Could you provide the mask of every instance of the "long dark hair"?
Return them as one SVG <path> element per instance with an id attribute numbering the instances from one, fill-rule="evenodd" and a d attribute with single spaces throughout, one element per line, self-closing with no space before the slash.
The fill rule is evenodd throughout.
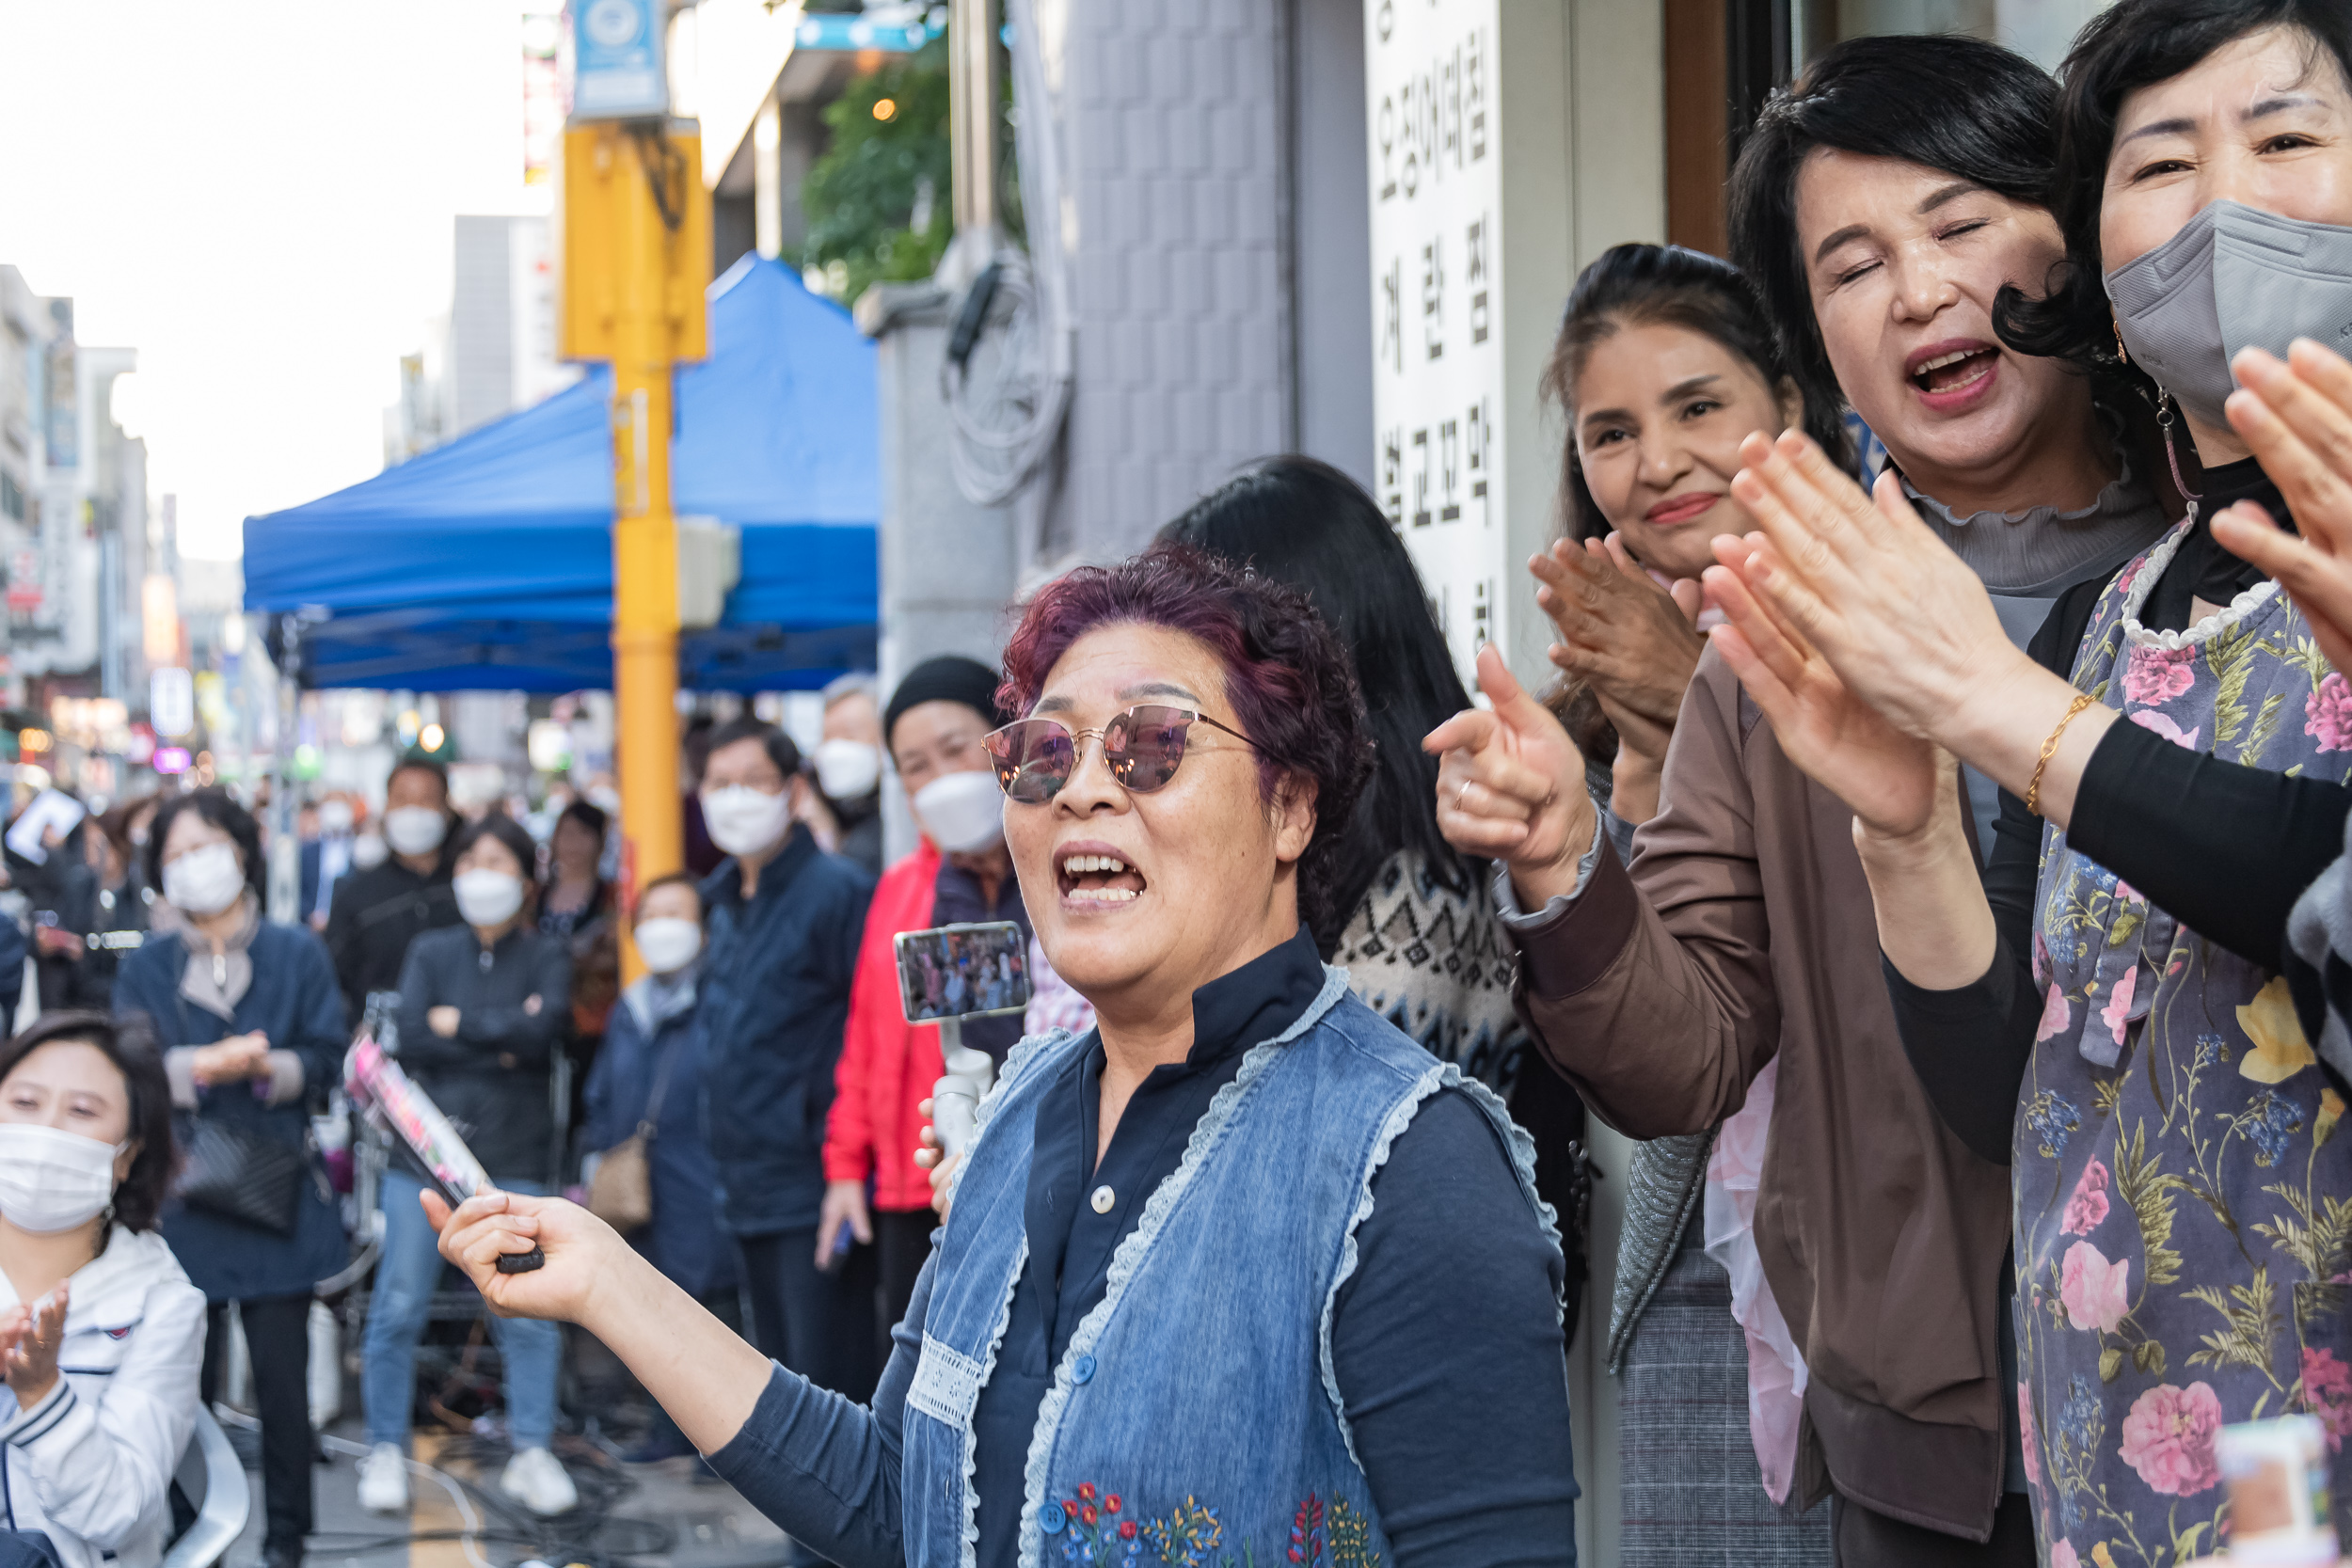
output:
<path id="1" fill-rule="evenodd" d="M 115 1221 L 134 1232 L 151 1228 L 155 1224 L 179 1162 L 171 1123 L 170 1086 L 151 1023 L 142 1012 L 117 1018 L 97 1010 L 44 1012 L 29 1028 L 0 1044 L 0 1081 L 4 1079 L 37 1048 L 55 1041 L 87 1043 L 106 1055 L 126 1080 L 129 1135 L 139 1144 L 127 1173 L 114 1194 Z"/>
<path id="2" fill-rule="evenodd" d="M 2058 97 L 2056 81 L 2033 63 L 2001 46 L 1962 37 L 1872 36 L 1849 40 L 1826 51 L 1794 84 L 1771 95 L 1741 150 L 1729 186 L 1732 257 L 1761 295 L 1808 408 L 1844 405 L 1813 308 L 1796 220 L 1796 188 L 1802 165 L 1816 148 L 1898 159 L 1948 173 L 2014 200 L 2048 207 L 2053 166 L 2052 130 Z"/>
<path id="3" fill-rule="evenodd" d="M 1739 270 L 1717 257 L 1678 245 L 1627 244 L 1612 247 L 1581 273 L 1572 289 L 1539 389 L 1561 407 L 1569 421 L 1558 501 L 1561 530 L 1571 539 L 1597 538 L 1611 531 L 1583 477 L 1575 438 L 1575 384 L 1595 346 L 1625 326 L 1666 325 L 1700 334 L 1744 360 L 1776 397 L 1784 380 L 1796 380 L 1754 289 Z M 1852 443 L 1839 412 L 1843 399 L 1804 394 L 1801 425 L 1843 468 L 1854 468 Z"/>
<path id="4" fill-rule="evenodd" d="M 1296 454 L 1261 459 L 1158 531 L 1157 542 L 1188 545 L 1302 590 L 1353 659 L 1375 746 L 1374 770 L 1333 852 L 1331 889 L 1311 926 L 1327 958 L 1383 865 L 1401 849 L 1417 851 L 1432 876 L 1455 894 L 1475 893 L 1481 864 L 1453 850 L 1437 829 L 1434 803 L 1438 764 L 1421 749 L 1422 738 L 1438 724 L 1470 705 L 1409 556 L 1375 500 L 1359 483 L 1327 463 Z"/>
<path id="5" fill-rule="evenodd" d="M 2049 203 L 2063 233 L 2067 256 L 2041 298 L 2011 286 L 1998 295 L 1993 321 L 2003 341 L 2019 352 L 2066 358 L 2108 378 L 2128 378 L 2153 400 L 2154 384 L 2121 357 L 2104 282 L 2099 233 L 2104 186 L 2122 102 L 2130 93 L 2178 76 L 2233 41 L 2277 26 L 2299 29 L 2312 41 L 2311 68 L 2331 55 L 2347 85 L 2352 85 L 2352 7 L 2344 0 L 2122 0 L 2086 25 L 2060 69 L 2063 87 L 2057 108 L 2056 158 Z"/>
<path id="6" fill-rule="evenodd" d="M 191 812 L 230 837 L 240 850 L 247 889 L 257 896 L 264 896 L 264 867 L 259 825 L 255 818 L 225 790 L 215 785 L 174 795 L 162 803 L 151 825 L 145 855 L 147 886 L 161 890 L 163 859 L 171 826 L 182 813 Z"/>

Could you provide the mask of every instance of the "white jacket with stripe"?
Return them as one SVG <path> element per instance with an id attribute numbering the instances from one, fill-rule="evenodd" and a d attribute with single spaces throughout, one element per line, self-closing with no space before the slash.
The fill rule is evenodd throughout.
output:
<path id="1" fill-rule="evenodd" d="M 21 1411 L 11 1394 L 0 1386 L 0 1525 L 47 1533 L 67 1568 L 154 1568 L 163 1556 L 169 1526 L 168 1488 L 196 1420 L 206 1329 L 206 1302 L 158 1233 L 129 1231 L 117 1226 L 103 1255 L 72 1275 L 57 1384 L 37 1405 Z M 13 1285 L 0 1273 L 0 1311 L 19 1303 Z"/>

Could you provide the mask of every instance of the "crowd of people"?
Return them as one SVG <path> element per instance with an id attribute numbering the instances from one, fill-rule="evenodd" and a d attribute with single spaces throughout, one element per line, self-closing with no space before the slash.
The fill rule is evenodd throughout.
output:
<path id="1" fill-rule="evenodd" d="M 363 1342 L 367 1505 L 405 1508 L 416 1348 L 446 1259 L 497 1314 L 511 1497 L 548 1515 L 578 1500 L 555 1449 L 562 1323 L 593 1332 L 660 1405 L 634 1460 L 695 1457 L 785 1528 L 808 1561 L 1567 1564 L 1577 1552 L 1568 1376 L 1588 1255 L 1588 1114 L 1631 1138 L 1611 1302 L 1590 1327 L 1620 1386 L 1621 1561 L 2170 1567 L 2240 1544 L 2221 1429 L 2286 1414 L 2315 1420 L 2333 1525 L 2352 1544 L 2352 1146 L 2335 1137 L 2352 1083 L 2352 12 L 2335 0 L 2122 0 L 2086 27 L 2058 79 L 1999 46 L 1956 38 L 1862 38 L 1832 48 L 1761 111 L 1730 184 L 1733 258 L 1620 245 L 1576 279 L 1542 385 L 1565 419 L 1557 541 L 1528 566 L 1554 671 L 1532 691 L 1486 646 L 1466 691 L 1402 540 L 1352 479 L 1307 457 L 1268 458 L 1199 500 L 1133 560 L 1067 570 L 1017 605 L 1000 667 L 956 656 L 829 689 L 814 751 L 748 717 L 690 731 L 689 868 L 616 898 L 599 807 L 565 803 L 542 843 L 503 814 L 461 821 L 430 762 L 394 770 L 373 843 L 324 806 L 299 927 L 261 918 L 259 828 L 217 790 L 108 813 L 50 875 L 82 902 L 23 950 L 49 1012 L 0 1050 L 0 1357 L 20 1412 L 0 1429 L 13 1510 L 0 1547 L 61 1568 L 155 1562 L 167 1523 L 159 1481 L 218 1382 L 230 1303 L 249 1343 L 273 1568 L 299 1560 L 310 1516 L 304 1314 L 348 1243 L 306 1118 L 363 1018 L 466 1132 L 497 1188 L 454 1209 L 421 1177 L 389 1171 Z M 969 1055 L 996 1085 L 944 1149 L 930 1099 Z M 920 836 L 884 865 L 882 792 L 897 788 Z M 647 972 L 624 990 L 607 975 L 619 922 Z M 555 1091 L 565 1053 L 588 1066 L 576 1115 Z"/>

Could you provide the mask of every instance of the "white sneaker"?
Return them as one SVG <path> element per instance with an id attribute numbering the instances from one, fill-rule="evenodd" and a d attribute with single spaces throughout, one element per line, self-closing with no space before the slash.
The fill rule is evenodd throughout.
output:
<path id="1" fill-rule="evenodd" d="M 500 1477 L 500 1490 L 540 1516 L 550 1517 L 569 1512 L 578 1506 L 579 1497 L 575 1484 L 548 1448 L 536 1447 L 516 1451 Z"/>
<path id="2" fill-rule="evenodd" d="M 405 1457 L 400 1446 L 390 1443 L 378 1443 L 358 1463 L 358 1497 L 363 1509 L 379 1513 L 405 1513 L 410 1504 Z"/>

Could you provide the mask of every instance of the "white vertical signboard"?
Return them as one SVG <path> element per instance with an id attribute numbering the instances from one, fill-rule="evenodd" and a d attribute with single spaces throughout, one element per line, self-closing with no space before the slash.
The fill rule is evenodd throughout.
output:
<path id="1" fill-rule="evenodd" d="M 1466 682 L 1478 647 L 1502 640 L 1506 542 L 1502 424 L 1505 396 L 1501 277 L 1501 119 L 1496 105 L 1498 0 L 1369 0 L 1366 8 L 1377 499 L 1408 547 Z"/>

